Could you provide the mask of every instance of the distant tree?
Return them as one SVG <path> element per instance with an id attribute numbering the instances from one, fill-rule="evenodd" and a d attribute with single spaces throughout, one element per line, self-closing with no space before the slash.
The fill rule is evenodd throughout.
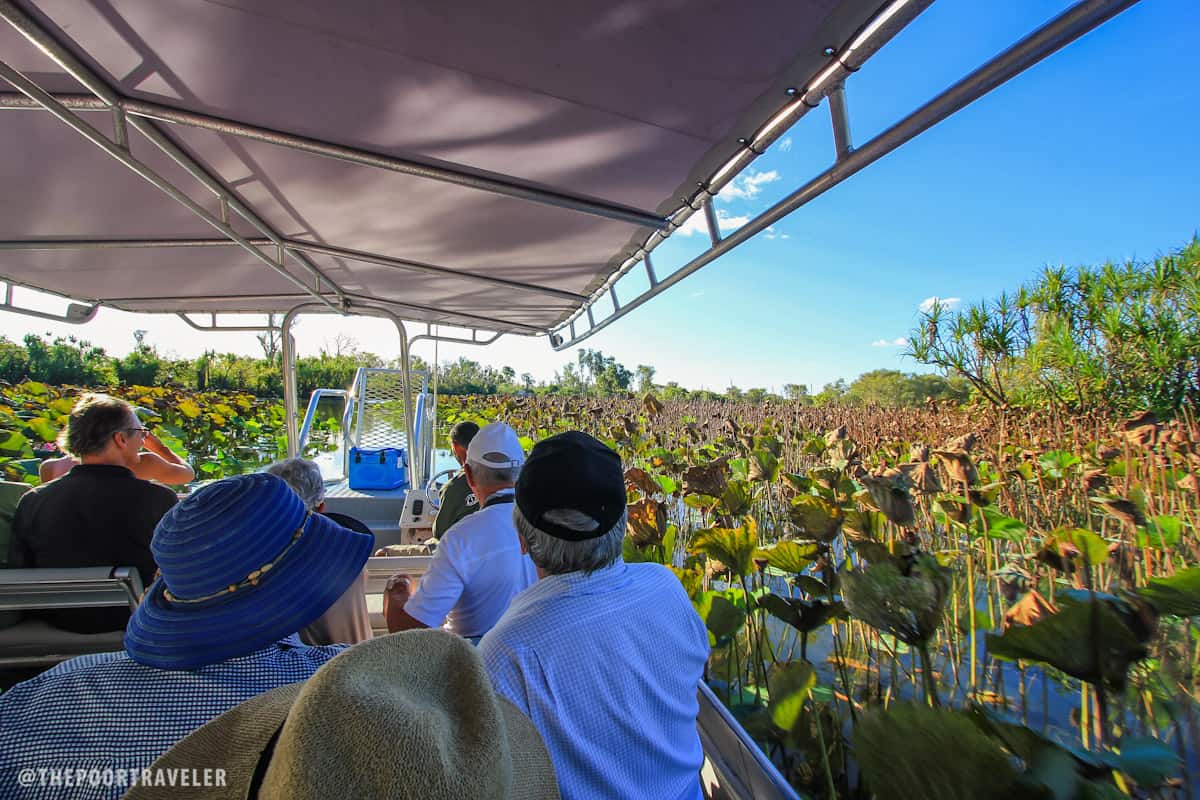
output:
<path id="1" fill-rule="evenodd" d="M 1074 413 L 1093 409 L 1125 413 L 1148 408 L 1166 416 L 1200 400 L 1200 240 L 1195 239 L 1179 251 L 1147 262 L 1108 263 L 1099 267 L 1049 268 L 1014 296 L 1004 295 L 952 314 L 939 303 L 923 315 L 909 338 L 911 356 L 968 382 L 977 395 L 995 404 L 1048 404 Z"/>
<path id="2" fill-rule="evenodd" d="M 74 336 L 58 337 L 49 342 L 34 334 L 27 334 L 24 338 L 28 359 L 28 372 L 31 379 L 52 384 L 72 384 L 88 386 L 107 385 L 115 382 L 111 361 L 104 350 Z"/>
<path id="3" fill-rule="evenodd" d="M 637 381 L 637 392 L 642 393 L 653 391 L 654 386 L 654 379 L 656 370 L 653 366 L 643 365 L 637 365 L 635 369 L 635 373 Z"/>
<path id="4" fill-rule="evenodd" d="M 282 344 L 282 332 L 276 321 L 276 314 L 268 314 L 268 329 L 255 335 L 263 351 L 265 359 L 269 362 L 274 363 L 280 355 Z M 296 326 L 293 322 L 293 331 Z"/>
<path id="5" fill-rule="evenodd" d="M 783 386 L 784 397 L 791 401 L 812 402 L 808 392 L 808 388 L 806 384 L 800 384 L 788 383 Z"/>
<path id="6" fill-rule="evenodd" d="M 735 385 L 731 385 L 724 391 L 724 397 L 728 400 L 735 402 L 743 401 L 743 393 L 741 389 Z"/>
<path id="7" fill-rule="evenodd" d="M 0 335 L 0 380 L 10 383 L 16 383 L 29 378 L 29 355 L 26 347 L 12 341 Z"/>
<path id="8" fill-rule="evenodd" d="M 820 393 L 817 394 L 813 399 L 814 404 L 821 406 L 842 404 L 845 400 L 848 391 L 848 387 L 844 379 L 839 379 L 836 381 L 825 385 Z"/>
<path id="9" fill-rule="evenodd" d="M 163 359 L 159 357 L 157 351 L 146 342 L 147 330 L 135 330 L 133 334 L 135 339 L 135 348 L 123 358 L 114 360 L 113 366 L 117 380 L 122 384 L 148 386 L 155 385 L 166 366 Z"/>
<path id="10" fill-rule="evenodd" d="M 744 399 L 748 402 L 756 404 L 760 404 L 764 402 L 768 395 L 766 388 L 756 388 L 747 389 L 744 395 Z"/>

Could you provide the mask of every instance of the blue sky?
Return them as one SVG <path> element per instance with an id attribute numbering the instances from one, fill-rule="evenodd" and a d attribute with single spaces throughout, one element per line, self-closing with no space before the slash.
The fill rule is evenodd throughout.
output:
<path id="1" fill-rule="evenodd" d="M 1143 0 L 1129 10 L 886 157 L 581 345 L 602 350 L 629 366 L 653 364 L 659 380 L 712 389 L 806 383 L 811 389 L 876 368 L 921 369 L 899 353 L 924 299 L 935 296 L 973 302 L 1019 286 L 1048 264 L 1089 264 L 1129 258 L 1148 259 L 1186 243 L 1200 227 L 1200 70 L 1195 61 L 1195 35 L 1200 28 L 1198 0 Z M 938 0 L 847 83 L 853 139 L 864 142 L 1010 44 L 1072 4 L 1063 0 Z M 728 222 L 754 215 L 829 165 L 834 153 L 825 106 L 805 117 L 746 173 L 717 205 Z M 132 329 L 147 328 L 149 341 L 182 356 L 208 348 L 254 353 L 259 349 L 251 335 L 197 336 L 180 322 L 104 310 L 82 330 L 0 313 L 0 333 L 14 339 L 30 331 L 76 332 L 118 354 L 132 347 Z M 554 353 L 544 342 L 507 338 L 487 348 L 440 347 L 440 359 L 463 355 L 546 379 L 576 352 Z M 395 339 L 378 322 L 309 318 L 296 332 L 301 352 L 314 352 L 341 329 L 378 352 Z M 700 251 L 707 236 L 675 236 L 654 254 L 660 276 Z M 416 352 L 430 359 L 433 347 L 426 344 Z"/>

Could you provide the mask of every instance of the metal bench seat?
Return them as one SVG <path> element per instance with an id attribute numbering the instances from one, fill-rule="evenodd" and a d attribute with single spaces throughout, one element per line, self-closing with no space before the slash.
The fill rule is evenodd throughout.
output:
<path id="1" fill-rule="evenodd" d="M 73 568 L 0 569 L 0 612 L 19 612 L 81 608 L 120 607 L 135 609 L 144 590 L 137 569 L 130 567 L 87 567 Z M 24 619 L 0 630 L 0 668 L 48 667 L 78 655 L 122 650 L 124 631 L 84 634 L 61 630 L 42 620 Z"/>

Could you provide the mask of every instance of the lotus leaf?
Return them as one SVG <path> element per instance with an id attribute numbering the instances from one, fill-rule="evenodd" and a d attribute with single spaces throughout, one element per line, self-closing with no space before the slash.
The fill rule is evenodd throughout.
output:
<path id="1" fill-rule="evenodd" d="M 985 734 L 965 714 L 913 704 L 894 704 L 886 710 L 875 709 L 860 717 L 852 735 L 856 757 L 873 795 L 880 800 L 910 800 L 915 797 L 930 800 L 981 800 L 1006 798 L 1011 794 L 1017 775 L 1009 757 L 999 745 Z"/>
<path id="2" fill-rule="evenodd" d="M 746 518 L 743 524 L 736 528 L 724 528 L 716 527 L 696 532 L 691 541 L 690 552 L 703 554 L 722 563 L 739 577 L 747 575 L 754 571 L 753 560 L 758 547 L 757 525 L 753 518 Z"/>
<path id="3" fill-rule="evenodd" d="M 722 592 L 706 591 L 698 594 L 692 602 L 710 634 L 710 646 L 717 646 L 725 639 L 738 631 L 746 622 L 746 616 L 743 610 L 728 599 Z"/>
<path id="4" fill-rule="evenodd" d="M 637 547 L 642 548 L 651 545 L 657 545 L 661 543 L 667 528 L 667 518 L 663 504 L 647 498 L 631 504 L 627 506 L 627 529 L 630 538 Z"/>
<path id="5" fill-rule="evenodd" d="M 897 562 L 890 560 L 873 563 L 863 572 L 847 572 L 842 576 L 843 600 L 852 615 L 884 633 L 888 633 L 911 645 L 919 645 L 928 641 L 936 631 L 940 623 L 949 588 L 949 580 L 946 572 L 932 556 L 924 555 L 916 558 L 905 573 Z"/>
<path id="6" fill-rule="evenodd" d="M 909 482 L 907 477 L 900 469 L 890 468 L 877 475 L 866 475 L 862 480 L 876 506 L 894 523 L 903 527 L 911 526 L 915 521 L 915 513 L 909 493 Z"/>
<path id="7" fill-rule="evenodd" d="M 683 474 L 683 490 L 685 494 L 702 494 L 717 497 L 721 496 L 728 480 L 729 472 L 727 459 L 722 458 L 707 464 L 689 467 Z"/>
<path id="8" fill-rule="evenodd" d="M 1002 514 L 990 507 L 979 508 L 980 516 L 986 528 L 987 535 L 994 539 L 1002 539 L 1017 542 L 1023 541 L 1027 532 L 1026 525 L 1019 520 Z"/>
<path id="9" fill-rule="evenodd" d="M 796 598 L 787 598 L 773 594 L 766 594 L 758 599 L 758 605 L 773 616 L 803 633 L 808 633 L 822 626 L 830 620 L 843 614 L 845 609 L 841 601 L 828 603 L 822 600 L 807 601 Z"/>
<path id="10" fill-rule="evenodd" d="M 808 495 L 793 497 L 789 511 L 789 517 L 797 529 L 799 538 L 828 543 L 838 535 L 844 516 L 842 510 L 824 499 Z"/>
<path id="11" fill-rule="evenodd" d="M 773 723 L 783 731 L 793 732 L 802 717 L 804 705 L 817 681 L 816 673 L 812 665 L 804 661 L 791 661 L 773 667 L 768 677 L 770 688 L 770 699 L 768 707 Z"/>
<path id="12" fill-rule="evenodd" d="M 1170 515 L 1160 515 L 1151 519 L 1145 527 L 1139 529 L 1137 533 L 1137 543 L 1139 547 L 1146 547 L 1163 550 L 1173 547 L 1179 543 L 1183 524 L 1178 517 Z"/>
<path id="13" fill-rule="evenodd" d="M 778 459 L 772 452 L 764 450 L 754 450 L 748 459 L 748 478 L 752 481 L 759 481 L 774 482 L 778 477 L 780 469 Z"/>
<path id="14" fill-rule="evenodd" d="M 744 480 L 732 480 L 727 483 L 721 496 L 721 505 L 726 513 L 736 518 L 747 514 L 751 511 L 753 504 L 753 490 L 751 484 Z"/>
<path id="15" fill-rule="evenodd" d="M 1192 567 L 1178 572 L 1168 577 L 1151 579 L 1146 586 L 1138 590 L 1137 594 L 1154 605 L 1160 613 L 1184 617 L 1200 615 L 1200 567 Z"/>
<path id="16" fill-rule="evenodd" d="M 1028 627 L 1011 627 L 999 636 L 987 634 L 986 645 L 989 653 L 996 657 L 1034 661 L 1047 664 L 1079 680 L 1120 690 L 1124 687 L 1129 666 L 1147 655 L 1146 648 L 1110 603 L 1102 599 L 1095 599 L 1089 602 L 1068 602 L 1064 596 L 1058 613 L 1046 616 Z"/>
<path id="17" fill-rule="evenodd" d="M 1108 558 L 1108 543 L 1096 533 L 1086 529 L 1064 527 L 1051 532 L 1043 540 L 1043 545 L 1053 548 L 1063 556 L 1068 556 L 1078 554 L 1082 556 L 1086 563 L 1092 565 L 1103 564 Z"/>
<path id="18" fill-rule="evenodd" d="M 760 550 L 757 557 L 765 558 L 767 563 L 772 567 L 786 573 L 797 574 L 803 572 L 812 566 L 814 557 L 819 553 L 819 546 L 814 543 L 800 543 L 792 541 L 781 541 Z"/>

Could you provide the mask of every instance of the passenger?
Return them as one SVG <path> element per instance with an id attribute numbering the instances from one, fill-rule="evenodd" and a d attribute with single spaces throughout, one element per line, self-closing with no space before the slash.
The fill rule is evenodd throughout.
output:
<path id="1" fill-rule="evenodd" d="M 178 774 L 200 766 L 224 769 L 224 776 L 210 775 L 209 786 L 172 787 L 144 786 L 130 790 L 126 800 L 208 800 L 237 797 L 287 798 L 291 800 L 342 800 L 348 798 L 384 798 L 436 800 L 553 800 L 559 797 L 549 756 L 535 727 L 513 705 L 495 694 L 475 650 L 456 636 L 440 631 L 410 631 L 353 647 L 318 670 L 306 683 L 281 687 L 248 701 L 213 720 L 178 743 L 152 765 L 150 773 Z"/>
<path id="2" fill-rule="evenodd" d="M 372 537 L 353 532 L 309 511 L 281 479 L 261 473 L 224 479 L 197 490 L 163 517 L 152 542 L 162 572 L 127 625 L 124 652 L 87 655 L 67 661 L 0 694 L 0 792 L 4 797 L 45 798 L 64 796 L 63 787 L 18 784 L 17 775 L 35 774 L 40 769 L 142 770 L 194 729 L 246 700 L 277 687 L 305 680 L 345 647 L 307 647 L 294 633 L 321 615 L 360 574 L 373 545 Z M 104 781 L 71 797 L 118 798 L 124 788 Z"/>
<path id="3" fill-rule="evenodd" d="M 152 432 L 147 430 L 141 445 L 143 449 L 132 467 L 135 476 L 143 480 L 151 480 L 173 486 L 182 486 L 194 480 L 195 474 L 191 466 L 171 450 Z M 61 457 L 43 460 L 39 465 L 39 475 L 41 483 L 47 483 L 66 474 L 81 462 L 73 456 L 67 439 L 64 435 L 59 443 L 60 448 L 68 454 Z"/>
<path id="4" fill-rule="evenodd" d="M 621 557 L 626 515 L 626 492 L 619 455 L 589 435 L 574 431 L 548 438 L 534 446 L 517 482 L 514 515 L 523 548 L 537 566 L 540 581 L 514 598 L 510 608 L 478 646 L 498 693 L 509 699 L 533 720 L 548 747 L 563 798 L 701 798 L 699 775 L 703 757 L 696 726 L 698 686 L 709 651 L 707 632 L 675 575 L 659 564 L 625 564 Z"/>
<path id="5" fill-rule="evenodd" d="M 480 503 L 480 510 L 463 518 L 444 535 L 426 573 L 410 596 L 410 577 L 403 575 L 391 576 L 384 597 L 384 611 L 389 631 L 446 625 L 448 629 L 464 637 L 477 640 L 495 624 L 516 594 L 537 580 L 534 564 L 520 551 L 512 521 L 513 487 L 525 456 L 515 431 L 504 423 L 494 422 L 481 429 L 471 441 L 466 453 L 465 473 L 468 484 Z"/>
<path id="6" fill-rule="evenodd" d="M 351 644 L 371 639 L 372 633 L 366 599 L 367 574 L 364 570 L 339 599 L 318 619 L 299 632 L 301 640 L 308 645 Z M 369 528 L 359 520 L 344 514 L 325 511 L 325 484 L 319 466 L 313 462 L 302 458 L 290 458 L 268 466 L 266 471 L 285 481 L 300 498 L 308 510 L 324 515 L 345 528 L 374 536 Z"/>
<path id="7" fill-rule="evenodd" d="M 453 524 L 479 508 L 478 500 L 467 484 L 465 470 L 460 469 L 441 490 L 439 509 L 433 525 L 433 538 L 440 540 Z M 460 467 L 465 464 L 468 446 L 480 428 L 475 422 L 464 421 L 456 424 L 450 431 L 451 450 Z"/>
<path id="8" fill-rule="evenodd" d="M 173 490 L 138 478 L 131 472 L 147 432 L 126 402 L 103 394 L 86 394 L 71 410 L 64 439 L 70 451 L 78 455 L 81 462 L 62 478 L 36 488 L 22 497 L 15 511 L 9 553 L 9 567 L 53 567 L 136 566 L 144 586 L 151 584 L 157 568 L 150 544 L 156 523 L 178 501 Z M 91 633 L 123 629 L 130 613 L 120 607 L 38 612 L 54 625 L 74 632 Z"/>

